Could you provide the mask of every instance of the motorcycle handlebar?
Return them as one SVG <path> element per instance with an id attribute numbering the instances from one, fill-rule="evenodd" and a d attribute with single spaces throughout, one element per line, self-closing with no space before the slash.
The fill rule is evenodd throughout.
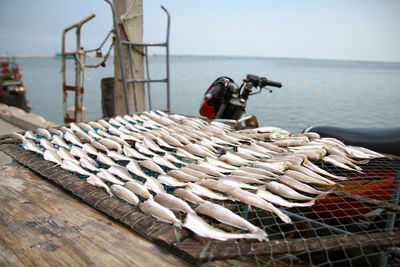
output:
<path id="1" fill-rule="evenodd" d="M 268 80 L 267 81 L 267 85 L 280 88 L 282 87 L 282 84 L 279 82 Z"/>
<path id="2" fill-rule="evenodd" d="M 264 88 L 262 87 L 269 86 L 278 87 L 278 88 L 282 87 L 282 84 L 279 82 L 268 80 L 268 79 L 264 77 L 260 77 L 255 75 L 248 74 L 244 82 L 251 82 L 255 87 L 259 87 Z"/>

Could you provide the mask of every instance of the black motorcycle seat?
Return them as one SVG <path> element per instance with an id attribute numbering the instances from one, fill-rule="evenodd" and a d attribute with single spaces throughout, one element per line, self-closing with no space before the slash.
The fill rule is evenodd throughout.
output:
<path id="1" fill-rule="evenodd" d="M 337 139 L 345 143 L 346 145 L 361 146 L 378 152 L 400 156 L 400 127 L 394 128 L 346 128 L 327 126 L 317 126 L 313 127 L 309 127 L 304 131 L 310 132 L 314 132 L 318 133 L 322 137 L 332 137 Z"/>

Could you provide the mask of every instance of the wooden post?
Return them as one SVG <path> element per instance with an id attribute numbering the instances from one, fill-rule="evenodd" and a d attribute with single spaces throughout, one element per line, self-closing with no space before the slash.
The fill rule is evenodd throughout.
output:
<path id="1" fill-rule="evenodd" d="M 120 35 L 122 40 L 126 40 L 132 42 L 143 42 L 143 9 L 142 0 L 114 0 L 114 3 L 116 11 L 117 20 L 119 23 Z M 125 68 L 125 74 L 127 79 L 133 78 L 130 69 L 129 56 L 126 45 L 122 46 L 123 52 L 122 50 L 123 58 L 119 58 L 117 49 L 119 48 L 116 44 L 114 47 L 114 75 L 115 79 L 114 84 L 114 103 L 115 115 L 122 115 L 127 113 L 125 109 L 124 94 L 121 79 L 121 73 L 119 61 L 123 59 Z M 134 79 L 144 79 L 144 64 L 143 49 L 140 47 L 134 47 L 133 51 L 134 63 Z M 140 112 L 146 110 L 145 101 L 145 92 L 143 83 L 135 83 L 137 102 L 137 110 Z M 131 113 L 135 111 L 133 91 L 133 86 L 129 83 L 128 90 L 128 96 L 130 109 Z"/>

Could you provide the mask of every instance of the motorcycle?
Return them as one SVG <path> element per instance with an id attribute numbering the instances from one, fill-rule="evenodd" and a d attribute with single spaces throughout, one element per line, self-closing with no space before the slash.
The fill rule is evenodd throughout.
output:
<path id="1" fill-rule="evenodd" d="M 206 91 L 199 111 L 200 115 L 208 118 L 209 119 L 217 119 L 221 121 L 229 122 L 234 124 L 236 128 L 249 127 L 255 128 L 259 126 L 255 115 L 250 115 L 246 116 L 246 107 L 249 96 L 259 94 L 263 89 L 267 89 L 271 94 L 273 90 L 266 86 L 281 88 L 282 84 L 279 82 L 269 80 L 265 77 L 261 77 L 256 75 L 248 74 L 247 75 L 240 87 L 231 78 L 223 76 L 216 79 Z M 253 88 L 257 88 L 259 91 L 253 92 Z"/>

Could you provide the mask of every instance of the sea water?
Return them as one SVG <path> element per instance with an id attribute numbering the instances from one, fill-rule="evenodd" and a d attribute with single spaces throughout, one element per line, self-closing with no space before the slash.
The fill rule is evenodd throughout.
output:
<path id="1" fill-rule="evenodd" d="M 272 94 L 263 89 L 260 94 L 250 96 L 247 106 L 247 113 L 256 115 L 261 126 L 271 125 L 298 132 L 310 125 L 325 125 L 358 128 L 400 127 L 400 63 L 297 59 L 238 57 L 198 56 L 171 56 L 170 70 L 171 88 L 171 112 L 199 116 L 198 111 L 205 91 L 216 78 L 222 76 L 232 77 L 239 86 L 248 73 L 263 76 L 283 84 L 282 88 L 273 88 Z M 22 70 L 23 80 L 28 92 L 28 97 L 32 104 L 32 112 L 40 115 L 51 121 L 62 123 L 63 119 L 61 67 L 61 60 L 56 58 L 21 58 L 17 60 Z M 86 69 L 84 83 L 84 104 L 87 108 L 89 121 L 102 118 L 100 80 L 113 75 L 113 61 L 112 57 L 104 68 Z M 166 84 L 151 84 L 152 109 L 166 109 Z M 152 78 L 164 78 L 166 74 L 165 56 L 152 56 L 150 60 L 150 74 Z M 67 69 L 68 84 L 74 85 L 73 60 L 68 60 Z M 98 60 L 88 59 L 87 64 L 96 64 Z M 72 98 L 68 98 L 69 105 L 73 105 Z"/>

